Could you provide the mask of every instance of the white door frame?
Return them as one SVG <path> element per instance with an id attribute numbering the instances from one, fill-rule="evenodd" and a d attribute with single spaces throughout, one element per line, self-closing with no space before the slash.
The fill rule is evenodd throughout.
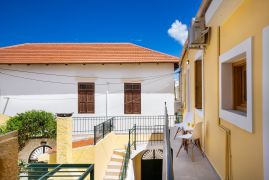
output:
<path id="1" fill-rule="evenodd" d="M 263 89 L 262 88 L 263 93 L 262 97 L 263 103 L 263 150 L 263 154 L 264 174 L 264 180 L 268 180 L 269 178 L 269 110 L 269 69 L 268 71 L 269 63 L 269 26 L 268 26 L 263 29 L 263 44 L 263 68 L 262 73 L 263 71 L 263 83 L 262 81 Z"/>

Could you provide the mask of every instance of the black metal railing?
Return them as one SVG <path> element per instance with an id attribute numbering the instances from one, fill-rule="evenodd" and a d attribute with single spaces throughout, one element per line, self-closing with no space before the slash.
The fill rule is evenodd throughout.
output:
<path id="1" fill-rule="evenodd" d="M 124 180 L 125 179 L 127 174 L 128 164 L 130 159 L 131 153 L 132 148 L 134 148 L 135 151 L 136 149 L 136 125 L 134 125 L 133 128 L 129 129 L 129 138 L 127 147 L 126 151 L 122 165 L 120 176 L 120 180 Z"/>
<path id="2" fill-rule="evenodd" d="M 134 128 L 129 129 L 129 136 L 128 145 L 130 142 L 130 147 L 133 147 L 135 151 L 136 149 L 137 135 L 137 127 L 135 123 L 133 127 Z"/>
<path id="3" fill-rule="evenodd" d="M 94 145 L 99 141 L 105 137 L 106 135 L 112 131 L 113 131 L 113 123 L 114 119 L 113 117 L 95 126 L 94 127 Z"/>
<path id="4" fill-rule="evenodd" d="M 94 132 L 94 126 L 100 124 L 110 118 L 112 117 L 101 116 L 97 116 L 95 117 L 73 117 L 73 135 L 89 134 L 93 134 Z"/>
<path id="5" fill-rule="evenodd" d="M 146 143 L 150 145 L 157 143 L 162 143 L 163 141 L 163 134 L 164 126 L 162 125 L 155 125 L 151 126 L 136 126 L 136 140 L 135 142 L 136 144 L 141 143 Z"/>
<path id="6" fill-rule="evenodd" d="M 164 133 L 163 154 L 163 180 L 174 180 L 173 162 L 173 152 L 171 147 L 170 138 L 169 122 L 169 118 L 168 117 L 166 103 L 165 104 L 165 125 L 163 128 Z"/>
<path id="7" fill-rule="evenodd" d="M 97 117 L 73 117 L 73 133 L 74 135 L 93 134 L 94 132 L 94 126 L 95 126 L 102 123 L 108 119 L 113 118 L 114 125 L 113 130 L 118 133 L 128 133 L 129 129 L 131 129 L 134 125 L 135 124 L 138 126 L 145 126 L 150 127 L 156 125 L 165 125 L 165 116 L 163 115 L 147 116 L 142 116 L 139 115 L 135 116 L 111 116 L 105 117 L 107 116 Z M 169 126 L 172 127 L 176 121 L 180 121 L 181 117 L 181 116 L 172 115 L 168 115 L 169 122 Z"/>
<path id="8" fill-rule="evenodd" d="M 164 127 L 163 125 L 145 126 L 137 126 L 135 123 L 134 126 L 130 129 L 129 130 L 129 138 L 125 156 L 123 162 L 120 176 L 120 180 L 124 180 L 126 178 L 129 160 L 130 160 L 131 152 L 133 149 L 136 150 L 137 143 L 138 144 L 146 142 L 148 144 L 159 143 L 163 143 L 164 137 L 163 135 Z"/>

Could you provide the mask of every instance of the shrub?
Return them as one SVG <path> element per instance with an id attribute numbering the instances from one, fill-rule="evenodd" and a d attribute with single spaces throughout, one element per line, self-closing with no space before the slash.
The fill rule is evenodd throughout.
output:
<path id="1" fill-rule="evenodd" d="M 22 149 L 27 141 L 32 138 L 39 137 L 51 138 L 55 138 L 56 136 L 56 116 L 51 113 L 43 111 L 38 111 L 34 110 L 30 111 L 18 114 L 7 121 L 6 126 L 6 127 L 1 130 L 5 132 L 4 133 L 16 130 L 18 131 L 19 146 L 21 150 Z"/>

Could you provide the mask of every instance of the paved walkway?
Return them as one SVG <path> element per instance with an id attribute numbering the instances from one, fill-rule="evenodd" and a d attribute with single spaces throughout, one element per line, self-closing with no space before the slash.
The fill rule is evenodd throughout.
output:
<path id="1" fill-rule="evenodd" d="M 173 137 L 174 137 L 176 130 L 176 128 L 171 128 L 171 147 L 172 145 L 174 156 L 173 154 L 174 160 L 173 159 L 174 165 L 174 174 L 175 180 L 220 180 L 219 176 L 217 174 L 209 162 L 206 157 L 203 158 L 199 150 L 195 147 L 194 148 L 194 162 L 192 162 L 191 157 L 191 149 L 189 150 L 189 154 L 187 154 L 185 150 L 182 148 L 180 153 L 178 157 L 176 157 L 176 155 L 181 144 L 181 140 L 177 139 L 176 137 L 175 141 Z"/>

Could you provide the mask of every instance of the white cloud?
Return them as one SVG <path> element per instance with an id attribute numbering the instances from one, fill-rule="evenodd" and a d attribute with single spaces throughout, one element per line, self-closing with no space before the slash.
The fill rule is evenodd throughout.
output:
<path id="1" fill-rule="evenodd" d="M 177 41 L 182 45 L 184 45 L 185 41 L 186 41 L 188 36 L 188 31 L 187 26 L 188 25 L 184 24 L 178 20 L 175 20 L 171 26 L 168 30 L 168 32 L 169 36 L 176 40 Z"/>

